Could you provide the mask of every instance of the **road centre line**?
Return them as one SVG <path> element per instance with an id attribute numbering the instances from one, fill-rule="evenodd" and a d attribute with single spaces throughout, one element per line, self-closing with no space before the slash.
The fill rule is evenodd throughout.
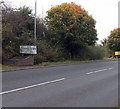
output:
<path id="1" fill-rule="evenodd" d="M 85 74 L 91 74 L 95 72 L 89 72 Z"/>
<path id="2" fill-rule="evenodd" d="M 103 70 L 94 71 L 95 73 L 105 71 L 108 69 L 101 69 Z"/>
<path id="3" fill-rule="evenodd" d="M 112 70 L 114 68 L 109 68 L 109 70 Z"/>
<path id="4" fill-rule="evenodd" d="M 11 93 L 23 90 L 33 88 L 39 86 L 46 85 L 52 83 L 59 82 L 65 80 L 65 78 L 63 78 L 55 80 L 42 83 L 29 86 L 15 89 L 7 91 L 1 92 L 0 95 Z"/>
<path id="5" fill-rule="evenodd" d="M 39 86 L 46 85 L 52 83 L 59 82 L 65 80 L 67 78 L 63 78 L 55 80 L 42 83 L 29 86 L 19 88 L 7 91 L 1 92 L 0 95 L 11 93 L 23 90 L 33 88 Z M 85 73 L 87 74 L 91 74 L 101 72 L 108 70 L 112 70 L 114 68 L 110 68 L 106 69 L 103 69 L 91 72 Z"/>
<path id="6" fill-rule="evenodd" d="M 91 72 L 85 73 L 87 74 L 91 74 L 101 72 L 108 70 L 112 70 L 114 68 L 110 68 L 106 69 L 103 69 Z"/>

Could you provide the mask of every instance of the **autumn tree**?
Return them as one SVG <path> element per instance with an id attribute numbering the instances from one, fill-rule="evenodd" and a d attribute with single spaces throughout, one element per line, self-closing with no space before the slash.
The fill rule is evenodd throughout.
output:
<path id="1" fill-rule="evenodd" d="M 52 34 L 51 38 L 53 45 L 60 49 L 57 50 L 59 51 L 63 51 L 67 53 L 67 58 L 68 56 L 72 57 L 75 57 L 83 50 L 85 46 L 90 45 L 94 45 L 97 39 L 97 35 L 95 27 L 95 20 L 91 17 L 93 16 L 88 15 L 88 12 L 79 6 L 72 2 L 73 3 L 64 3 L 60 5 L 53 7 L 48 11 L 47 20 L 48 27 L 50 31 Z"/>
<path id="2" fill-rule="evenodd" d="M 116 51 L 120 51 L 120 28 L 119 28 L 112 30 L 109 37 L 108 38 L 108 46 L 111 51 L 115 52 Z"/>

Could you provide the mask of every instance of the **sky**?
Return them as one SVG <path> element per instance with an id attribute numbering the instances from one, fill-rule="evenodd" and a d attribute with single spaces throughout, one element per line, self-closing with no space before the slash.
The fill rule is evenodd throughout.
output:
<path id="1" fill-rule="evenodd" d="M 46 16 L 46 12 L 52 7 L 58 5 L 60 5 L 62 3 L 68 3 L 73 2 L 77 4 L 77 5 L 81 5 L 81 7 L 85 9 L 87 12 L 88 10 L 88 14 L 93 16 L 93 17 L 96 21 L 96 27 L 98 36 L 97 37 L 99 38 L 98 42 L 100 45 L 100 41 L 109 36 L 111 31 L 116 28 L 118 27 L 118 4 L 119 0 L 36 0 L 37 2 L 37 15 L 41 17 L 45 17 Z M 12 6 L 13 7 L 17 7 L 15 8 L 26 5 L 27 6 L 29 6 L 32 10 L 33 8 L 33 13 L 35 8 L 35 7 L 34 3 L 35 5 L 35 0 L 9 0 L 9 4 L 10 2 Z M 8 1 L 8 0 L 4 0 L 7 1 Z"/>

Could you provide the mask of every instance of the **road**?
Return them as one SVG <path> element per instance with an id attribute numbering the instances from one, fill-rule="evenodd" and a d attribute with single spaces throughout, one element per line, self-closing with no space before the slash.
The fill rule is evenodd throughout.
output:
<path id="1" fill-rule="evenodd" d="M 101 62 L 94 62 L 78 64 L 70 65 L 63 65 L 50 67 L 46 67 L 35 69 L 24 70 L 8 72 L 3 72 L 3 90 L 0 94 L 2 97 L 3 107 L 113 107 L 118 106 L 118 61 L 105 61 Z"/>

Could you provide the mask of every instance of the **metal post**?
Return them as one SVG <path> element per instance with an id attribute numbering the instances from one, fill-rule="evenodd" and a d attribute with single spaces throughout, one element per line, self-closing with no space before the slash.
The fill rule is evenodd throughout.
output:
<path id="1" fill-rule="evenodd" d="M 37 1 L 35 0 L 35 12 L 34 25 L 34 44 L 36 47 L 36 11 L 37 5 Z M 35 60 L 34 62 L 35 58 L 35 55 L 33 55 L 33 62 L 35 65 Z"/>
<path id="2" fill-rule="evenodd" d="M 0 4 L 0 64 L 2 64 L 2 4 L 5 2 L 1 1 Z M 0 92 L 2 92 L 2 66 L 0 66 Z M 0 108 L 2 109 L 2 95 L 0 95 Z"/>
<path id="3" fill-rule="evenodd" d="M 36 46 L 36 12 L 37 4 L 36 0 L 35 1 L 35 13 L 34 26 L 34 43 Z"/>

